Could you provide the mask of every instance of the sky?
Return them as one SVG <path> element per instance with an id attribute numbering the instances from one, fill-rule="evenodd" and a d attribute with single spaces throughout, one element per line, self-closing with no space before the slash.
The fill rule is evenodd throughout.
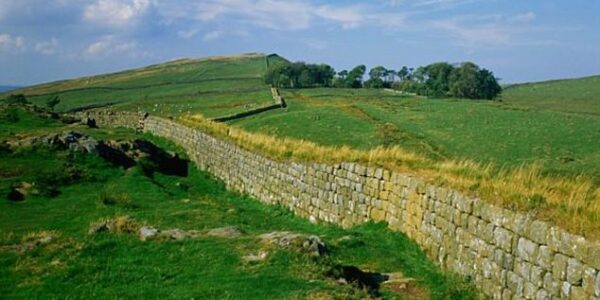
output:
<path id="1" fill-rule="evenodd" d="M 600 0 L 513 0 L 373 0 L 369 1 L 313 0 L 0 0 L 0 85 L 25 85 L 116 71 L 187 57 L 198 57 L 256 52 L 279 54 L 291 60 L 331 64 L 337 71 L 363 63 L 369 68 L 379 65 L 396 70 L 404 66 L 415 67 L 441 61 L 453 63 L 471 61 L 493 71 L 502 83 L 511 83 L 600 75 Z"/>

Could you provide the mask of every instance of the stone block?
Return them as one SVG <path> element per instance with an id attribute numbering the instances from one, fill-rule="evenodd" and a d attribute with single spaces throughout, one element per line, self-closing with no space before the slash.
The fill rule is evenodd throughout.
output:
<path id="1" fill-rule="evenodd" d="M 529 262 L 534 262 L 538 259 L 539 246 L 535 243 L 525 238 L 521 237 L 518 241 L 517 250 L 517 256 Z"/>
<path id="2" fill-rule="evenodd" d="M 507 287 L 510 289 L 514 296 L 518 297 L 522 297 L 523 295 L 524 289 L 524 285 L 525 283 L 523 279 L 515 273 L 509 271 L 507 274 Z"/>
<path id="3" fill-rule="evenodd" d="M 538 289 L 538 287 L 533 284 L 529 282 L 525 282 L 524 287 L 524 291 L 523 293 L 525 298 L 528 299 L 533 299 L 536 297 Z"/>
<path id="4" fill-rule="evenodd" d="M 561 296 L 567 298 L 569 298 L 571 294 L 571 284 L 567 282 L 562 282 L 561 287 Z"/>
<path id="5" fill-rule="evenodd" d="M 551 273 L 547 273 L 544 277 L 544 281 L 543 285 L 544 289 L 548 291 L 552 296 L 556 296 L 560 295 L 560 288 L 559 281 L 555 280 L 553 274 Z"/>
<path id="6" fill-rule="evenodd" d="M 513 233 L 501 227 L 496 227 L 496 229 L 494 229 L 494 236 L 493 243 L 501 249 L 507 252 L 511 252 L 512 250 L 512 246 L 514 237 Z"/>
<path id="7" fill-rule="evenodd" d="M 581 285 L 582 281 L 583 271 L 583 266 L 580 261 L 574 258 L 569 258 L 567 261 L 567 265 L 566 278 L 567 282 L 568 282 L 573 285 Z"/>
<path id="8" fill-rule="evenodd" d="M 527 237 L 533 241 L 539 244 L 547 244 L 547 239 L 549 232 L 549 225 L 545 222 L 540 221 L 536 220 L 537 221 L 533 221 L 529 227 Z"/>
<path id="9" fill-rule="evenodd" d="M 552 270 L 552 259 L 554 255 L 554 252 L 547 246 L 540 246 L 539 249 L 539 253 L 537 261 L 535 263 L 539 266 L 543 268 L 548 271 Z"/>
<path id="10" fill-rule="evenodd" d="M 582 286 L 587 294 L 590 295 L 594 295 L 595 291 L 595 285 L 598 271 L 593 268 L 589 267 L 584 267 L 582 282 Z"/>
<path id="11" fill-rule="evenodd" d="M 584 300 L 589 298 L 590 296 L 585 293 L 584 289 L 580 286 L 571 286 L 571 292 L 570 299 L 582 299 Z"/>
<path id="12" fill-rule="evenodd" d="M 553 278 L 556 280 L 566 280 L 566 274 L 568 259 L 570 259 L 566 256 L 561 254 L 556 254 L 554 257 L 552 270 Z"/>

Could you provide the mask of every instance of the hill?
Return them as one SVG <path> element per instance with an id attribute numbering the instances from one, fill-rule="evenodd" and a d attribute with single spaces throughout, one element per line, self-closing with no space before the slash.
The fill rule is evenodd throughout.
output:
<path id="1" fill-rule="evenodd" d="M 600 76 L 592 76 L 583 78 L 559 80 L 519 84 L 509 86 L 504 89 L 502 97 L 504 102 L 513 106 L 538 109 L 577 113 L 600 115 Z"/>
<path id="2" fill-rule="evenodd" d="M 7 92 L 21 88 L 18 86 L 0 86 L 0 93 Z"/>
<path id="3" fill-rule="evenodd" d="M 266 67 L 267 56 L 260 54 L 244 54 L 246 55 L 213 57 L 197 59 L 184 59 L 121 72 L 54 82 L 24 88 L 11 92 L 25 94 L 29 100 L 41 106 L 50 97 L 57 95 L 62 99 L 55 109 L 62 111 L 93 107 L 110 106 L 117 110 L 133 110 L 142 109 L 158 115 L 178 115 L 184 113 L 201 112 L 209 117 L 225 115 L 244 111 L 272 101 L 271 94 L 268 86 L 263 83 L 263 77 Z M 268 59 L 273 60 L 282 59 L 272 54 Z"/>

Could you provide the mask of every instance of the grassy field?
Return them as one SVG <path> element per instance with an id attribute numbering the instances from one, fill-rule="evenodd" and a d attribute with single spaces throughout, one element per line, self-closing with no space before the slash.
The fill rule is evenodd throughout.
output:
<path id="1" fill-rule="evenodd" d="M 66 111 L 83 107 L 108 105 L 117 110 L 134 110 L 141 109 L 157 115 L 172 116 L 200 112 L 209 117 L 213 117 L 236 113 L 272 103 L 270 88 L 261 80 L 266 68 L 264 55 L 253 54 L 234 57 L 218 57 L 202 59 L 186 59 L 117 73 L 63 81 L 29 87 L 10 93 L 24 93 L 34 104 L 43 105 L 48 98 L 58 95 L 62 101 L 55 107 L 59 111 Z"/>
<path id="2" fill-rule="evenodd" d="M 259 136 L 236 131 L 239 138 L 234 140 L 256 150 L 264 151 L 275 157 L 298 159 L 311 159 L 328 162 L 354 160 L 414 173 L 438 184 L 446 184 L 512 209 L 534 210 L 549 220 L 564 219 L 563 225 L 568 229 L 588 236 L 600 236 L 598 221 L 600 214 L 600 119 L 598 113 L 598 76 L 581 79 L 525 84 L 508 87 L 504 93 L 502 102 L 476 101 L 456 99 L 430 99 L 399 94 L 392 91 L 365 89 L 310 89 L 281 91 L 290 106 L 285 110 L 274 110 L 227 124 Z M 35 103 L 42 104 L 52 95 L 59 94 L 62 100 L 57 108 L 62 111 L 94 105 L 113 104 L 112 108 L 119 110 L 145 110 L 155 115 L 176 116 L 200 115 L 209 118 L 224 116 L 272 103 L 269 90 L 261 78 L 265 71 L 265 55 L 242 55 L 242 56 L 181 60 L 118 73 L 40 85 L 21 90 Z M 542 206 L 531 207 L 529 201 L 541 195 L 545 200 Z M 226 136 L 229 129 L 219 130 Z M 202 128 L 210 130 L 211 124 Z M 273 57 L 269 61 L 283 58 Z"/>
<path id="3" fill-rule="evenodd" d="M 443 274 L 425 258 L 416 245 L 400 234 L 387 231 L 385 224 L 368 224 L 345 231 L 333 226 L 312 224 L 281 208 L 262 205 L 253 198 L 226 191 L 222 183 L 190 166 L 188 177 L 168 176 L 155 171 L 151 177 L 137 166 L 128 170 L 113 166 L 96 156 L 41 148 L 27 148 L 11 153 L 0 152 L 0 190 L 4 194 L 11 183 L 18 182 L 37 182 L 39 187 L 51 180 L 60 193 L 57 197 L 29 196 L 22 202 L 0 201 L 0 293 L 3 298 L 172 298 L 229 299 L 344 299 L 365 297 L 364 292 L 339 283 L 326 275 L 334 264 L 350 265 L 374 272 L 400 272 L 417 280 L 411 289 L 403 295 L 392 288 L 381 288 L 382 296 L 387 299 L 473 299 L 473 288 L 457 279 Z M 160 240 L 140 241 L 135 235 L 122 233 L 88 234 L 89 225 L 98 220 L 125 215 L 139 222 L 160 228 L 207 229 L 234 225 L 244 233 L 236 239 L 202 238 L 179 241 Z M 21 111 L 16 122 L 0 121 L 1 132 L 0 139 L 13 139 L 27 135 L 58 132 L 68 129 L 87 133 L 99 139 L 146 138 L 166 149 L 181 151 L 168 142 L 151 136 L 141 136 L 127 130 L 84 129 L 29 115 Z M 267 260 L 259 262 L 245 262 L 242 257 L 263 249 L 256 239 L 258 234 L 282 230 L 319 235 L 329 247 L 330 254 L 322 258 L 314 258 L 288 250 L 269 249 Z M 12 248 L 43 236 L 53 236 L 51 242 L 23 252 L 17 251 Z M 119 200 L 115 202 L 103 201 L 108 197 Z"/>
<path id="4" fill-rule="evenodd" d="M 549 81 L 533 83 L 518 84 L 510 86 L 504 89 L 502 97 L 503 101 L 511 105 L 530 108 L 587 114 L 600 115 L 600 76 L 594 76 L 585 78 Z"/>
<path id="5" fill-rule="evenodd" d="M 514 168 L 527 164 L 539 164 L 544 174 L 574 177 L 582 173 L 600 183 L 600 118 L 596 116 L 571 114 L 548 111 L 531 111 L 518 109 L 502 104 L 486 101 L 456 100 L 437 100 L 397 95 L 379 90 L 309 89 L 284 92 L 288 105 L 288 111 L 273 111 L 230 123 L 250 131 L 313 141 L 323 145 L 336 146 L 343 145 L 365 150 L 380 146 L 398 146 L 435 160 L 454 159 L 466 159 L 481 163 Z"/>

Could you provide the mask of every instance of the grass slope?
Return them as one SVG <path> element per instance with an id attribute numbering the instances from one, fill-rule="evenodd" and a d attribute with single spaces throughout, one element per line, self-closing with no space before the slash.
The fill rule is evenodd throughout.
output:
<path id="1" fill-rule="evenodd" d="M 600 118 L 596 116 L 569 114 L 547 111 L 530 111 L 515 109 L 505 105 L 483 101 L 459 100 L 433 100 L 408 96 L 402 96 L 379 90 L 309 89 L 284 92 L 289 107 L 287 111 L 274 111 L 230 123 L 250 131 L 313 141 L 320 144 L 334 146 L 344 145 L 365 150 L 380 146 L 398 146 L 437 160 L 450 159 L 466 159 L 485 164 L 491 163 L 498 166 L 518 167 L 524 164 L 539 164 L 544 174 L 574 177 L 583 174 L 594 179 L 600 185 Z"/>
<path id="2" fill-rule="evenodd" d="M 594 76 L 576 79 L 557 80 L 541 82 L 520 84 L 513 85 L 504 89 L 502 97 L 504 102 L 511 105 L 539 109 L 588 114 L 600 115 L 600 76 Z"/>
<path id="3" fill-rule="evenodd" d="M 240 112 L 264 105 L 272 103 L 269 87 L 264 84 L 262 77 L 265 71 L 265 56 L 260 54 L 248 54 L 239 56 L 223 57 L 213 57 L 201 59 L 185 59 L 116 73 L 50 83 L 30 87 L 10 92 L 14 93 L 24 93 L 34 104 L 43 105 L 48 98 L 57 95 L 62 99 L 55 109 L 62 111 L 92 106 L 112 105 L 116 110 L 134 110 L 141 109 L 157 115 L 179 115 L 183 113 L 201 113 L 209 118 Z M 269 57 L 270 61 L 282 58 L 276 57 Z"/>
<path id="4" fill-rule="evenodd" d="M 26 149 L 10 154 L 0 153 L 0 190 L 4 192 L 11 182 L 43 182 L 43 178 L 68 178 L 68 174 L 77 173 L 81 179 L 59 181 L 56 185 L 61 192 L 58 197 L 30 196 L 23 202 L 0 201 L 0 294 L 4 298 L 162 298 L 239 299 L 298 299 L 361 298 L 366 295 L 324 276 L 328 262 L 357 266 L 365 270 L 384 272 L 401 272 L 414 278 L 431 299 L 474 299 L 472 287 L 442 273 L 428 261 L 416 245 L 401 234 L 389 232 L 384 224 L 368 224 L 348 230 L 328 225 L 312 224 L 281 208 L 262 205 L 254 199 L 227 191 L 222 183 L 192 167 L 188 177 L 168 176 L 158 173 L 149 178 L 137 166 L 127 171 L 110 165 L 95 156 L 40 148 Z M 206 229 L 234 225 L 246 233 L 238 239 L 205 238 L 181 241 L 141 241 L 134 236 L 125 234 L 87 235 L 88 225 L 100 219 L 126 215 L 159 228 Z M 331 252 L 328 258 L 316 259 L 285 250 L 271 250 L 265 262 L 247 263 L 241 257 L 261 250 L 254 235 L 277 230 L 285 230 L 320 235 L 329 246 Z M 66 129 L 59 124 L 32 116 L 23 117 L 12 125 L 10 137 L 35 127 L 41 132 L 54 132 Z M 10 246 L 35 237 L 50 234 L 56 236 L 50 243 L 22 253 L 9 250 Z M 99 138 L 130 138 L 138 136 L 131 131 L 112 132 L 98 129 L 87 132 Z M 413 295 L 402 296 L 385 287 L 382 292 L 385 299 L 413 299 Z M 163 147 L 179 151 L 168 142 L 149 136 L 144 136 Z M 107 195 L 120 200 L 107 206 L 102 200 Z"/>

